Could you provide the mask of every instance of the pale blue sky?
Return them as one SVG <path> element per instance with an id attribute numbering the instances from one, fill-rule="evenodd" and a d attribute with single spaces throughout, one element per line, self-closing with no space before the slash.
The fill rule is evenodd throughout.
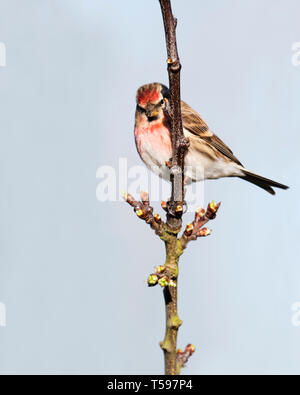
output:
<path id="1" fill-rule="evenodd" d="M 164 335 L 164 308 L 161 288 L 147 289 L 145 280 L 155 265 L 163 263 L 164 246 L 124 203 L 101 203 L 96 200 L 96 169 L 102 165 L 117 166 L 120 157 L 127 157 L 130 165 L 140 164 L 133 138 L 135 91 L 143 83 L 155 81 L 167 82 L 164 35 L 158 0 L 117 0 L 0 0 L 0 41 L 6 44 L 8 66 L 0 68 L 0 302 L 7 306 L 7 326 L 0 329 L 0 373 L 154 374 L 163 372 L 163 359 L 158 344 Z M 213 130 L 228 144 L 243 163 L 252 170 L 291 186 L 290 191 L 279 191 L 275 197 L 241 180 L 229 179 L 206 182 L 204 200 L 222 200 L 219 216 L 211 225 L 213 235 L 190 245 L 181 261 L 179 287 L 179 312 L 183 322 L 179 335 L 179 347 L 191 342 L 198 348 L 183 373 L 190 374 L 300 374 L 300 328 L 292 325 L 292 303 L 300 301 L 299 237 L 300 225 L 299 195 L 300 67 L 292 66 L 292 44 L 300 41 L 299 0 L 212 0 L 208 2 L 172 0 L 174 12 L 178 19 L 178 45 L 182 63 L 182 97 L 202 115 Z"/>

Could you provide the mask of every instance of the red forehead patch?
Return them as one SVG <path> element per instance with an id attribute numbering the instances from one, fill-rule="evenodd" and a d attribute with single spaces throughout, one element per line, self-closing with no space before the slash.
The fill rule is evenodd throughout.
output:
<path id="1" fill-rule="evenodd" d="M 148 102 L 156 102 L 158 101 L 160 96 L 160 92 L 154 89 L 147 89 L 149 90 L 145 90 L 139 93 L 138 97 L 137 97 L 139 104 L 143 105 L 147 103 Z"/>

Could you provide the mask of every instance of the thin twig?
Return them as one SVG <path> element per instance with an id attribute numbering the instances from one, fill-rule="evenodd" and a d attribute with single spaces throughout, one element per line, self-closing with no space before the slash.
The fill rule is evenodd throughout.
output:
<path id="1" fill-rule="evenodd" d="M 165 239 L 166 251 L 166 259 L 165 266 L 172 275 L 172 279 L 176 287 L 164 287 L 164 297 L 166 309 L 166 331 L 165 338 L 160 344 L 164 352 L 165 364 L 165 374 L 177 374 L 177 369 L 176 354 L 178 329 L 182 322 L 178 316 L 177 307 L 177 283 L 179 258 L 183 251 L 178 242 L 177 237 L 182 225 L 182 221 L 184 192 L 184 156 L 188 147 L 188 143 L 184 136 L 183 132 L 181 114 L 180 85 L 180 75 L 181 65 L 177 50 L 176 33 L 177 20 L 173 16 L 170 0 L 159 0 L 161 8 L 164 25 L 167 51 L 167 59 L 169 80 L 171 120 L 172 154 L 172 164 L 170 169 L 172 188 L 171 199 L 168 205 L 167 220 L 167 226 L 170 228 L 169 237 Z"/>
<path id="2" fill-rule="evenodd" d="M 186 364 L 191 356 L 195 351 L 195 346 L 191 344 L 188 344 L 185 349 L 184 351 L 180 349 L 177 350 L 177 373 L 179 374 L 181 370 L 181 368 L 185 367 Z"/>
<path id="3" fill-rule="evenodd" d="M 176 28 L 177 22 L 172 13 L 171 0 L 159 0 L 163 18 L 165 33 L 167 52 L 167 58 L 169 81 L 169 87 L 171 96 L 170 101 L 171 132 L 173 152 L 170 172 L 171 176 L 172 190 L 171 199 L 169 203 L 168 224 L 175 229 L 181 227 L 181 217 L 182 213 L 179 214 L 175 212 L 176 207 L 183 204 L 184 194 L 184 156 L 188 146 L 188 142 L 185 138 L 183 133 L 181 113 L 180 84 L 180 76 L 181 64 L 178 54 L 176 38 Z"/>
<path id="4" fill-rule="evenodd" d="M 180 240 L 181 246 L 184 250 L 187 245 L 191 240 L 195 240 L 199 237 L 203 237 L 207 236 L 211 234 L 211 230 L 203 227 L 207 222 L 215 218 L 218 210 L 221 204 L 221 203 L 216 204 L 213 200 L 208 206 L 206 211 L 200 208 L 196 210 L 194 221 L 186 226 L 186 228 Z"/>
<path id="5" fill-rule="evenodd" d="M 162 236 L 164 231 L 165 224 L 162 220 L 159 214 L 153 215 L 153 208 L 150 204 L 149 199 L 149 194 L 142 191 L 140 195 L 141 197 L 141 201 L 137 201 L 129 194 L 124 192 L 123 196 L 124 200 L 132 206 L 137 216 L 151 226 L 157 235 Z"/>

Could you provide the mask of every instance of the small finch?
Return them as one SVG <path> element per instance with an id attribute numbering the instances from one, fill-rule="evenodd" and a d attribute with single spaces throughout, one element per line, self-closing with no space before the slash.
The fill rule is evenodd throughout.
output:
<path id="1" fill-rule="evenodd" d="M 239 177 L 260 187 L 274 195 L 275 193 L 272 187 L 287 189 L 287 186 L 253 173 L 245 168 L 235 156 L 228 146 L 212 132 L 197 112 L 181 100 L 182 121 L 184 135 L 189 141 L 189 147 L 185 157 L 185 183 L 207 179 L 216 179 L 224 177 Z M 136 95 L 137 103 L 135 117 L 135 139 L 138 153 L 148 168 L 164 179 L 170 180 L 170 159 L 172 155 L 172 147 L 170 130 L 168 126 L 170 124 L 169 111 L 170 90 L 161 83 L 150 83 L 139 88 Z"/>

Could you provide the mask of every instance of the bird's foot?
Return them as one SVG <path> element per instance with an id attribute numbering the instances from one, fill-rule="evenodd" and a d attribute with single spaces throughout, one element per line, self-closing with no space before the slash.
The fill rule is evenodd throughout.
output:
<path id="1" fill-rule="evenodd" d="M 170 200 L 168 201 L 167 202 L 167 212 L 173 216 L 176 217 L 180 216 L 186 213 L 188 209 L 187 201 L 186 203 L 185 199 L 183 202 L 177 203 L 179 202 L 174 202 L 174 205 Z"/>

